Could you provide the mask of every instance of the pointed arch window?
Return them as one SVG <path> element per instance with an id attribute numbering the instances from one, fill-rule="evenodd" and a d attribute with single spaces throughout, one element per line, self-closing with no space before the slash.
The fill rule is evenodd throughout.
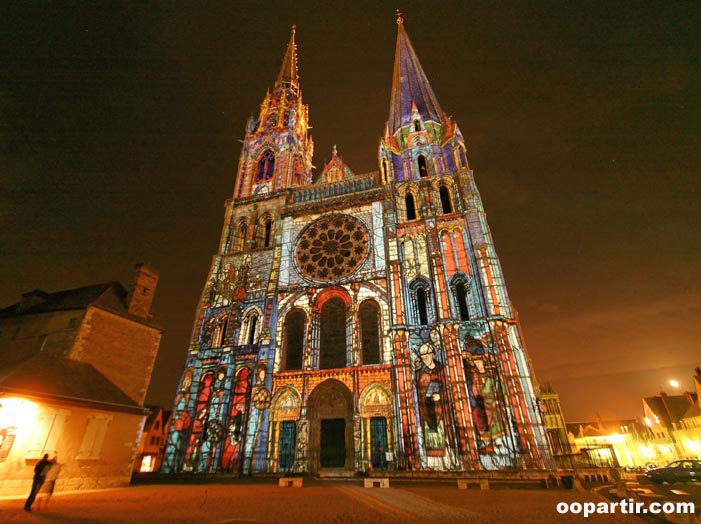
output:
<path id="1" fill-rule="evenodd" d="M 248 230 L 248 226 L 247 221 L 243 220 L 238 224 L 234 238 L 233 245 L 233 251 L 243 251 L 244 249 Z"/>
<path id="2" fill-rule="evenodd" d="M 469 283 L 465 280 L 465 276 L 456 275 L 452 280 L 450 286 L 454 300 L 455 310 L 455 317 L 460 320 L 465 321 L 470 319 L 470 294 Z"/>
<path id="3" fill-rule="evenodd" d="M 266 149 L 263 153 L 260 158 L 258 163 L 258 167 L 256 181 L 260 181 L 267 180 L 271 179 L 273 175 L 275 167 L 275 155 L 270 149 Z"/>
<path id="4" fill-rule="evenodd" d="M 417 216 L 416 211 L 415 199 L 413 193 L 407 192 L 405 198 L 406 220 L 416 220 Z"/>
<path id="5" fill-rule="evenodd" d="M 427 325 L 435 320 L 433 310 L 430 288 L 428 282 L 422 279 L 418 279 L 410 284 L 411 304 L 413 310 L 411 317 L 414 323 L 420 325 Z"/>
<path id="6" fill-rule="evenodd" d="M 257 225 L 256 232 L 256 247 L 261 248 L 267 248 L 272 246 L 272 232 L 273 222 L 271 217 L 266 215 L 260 219 Z"/>
<path id="7" fill-rule="evenodd" d="M 424 155 L 420 155 L 417 157 L 417 161 L 419 172 L 419 176 L 422 178 L 428 177 L 429 173 L 428 172 L 428 167 L 426 158 Z"/>
<path id="8" fill-rule="evenodd" d="M 228 318 L 225 316 L 221 316 L 216 319 L 213 328 L 210 347 L 217 348 L 222 346 L 228 325 Z"/>
<path id="9" fill-rule="evenodd" d="M 258 338 L 259 316 L 257 311 L 253 310 L 245 314 L 239 338 L 239 345 L 253 345 Z"/>
<path id="10" fill-rule="evenodd" d="M 387 163 L 386 159 L 382 159 L 382 181 L 384 185 L 388 182 Z"/>
<path id="11" fill-rule="evenodd" d="M 452 201 L 450 191 L 445 185 L 441 185 L 439 192 L 442 210 L 443 214 L 450 214 L 453 212 L 452 205 Z"/>
<path id="12" fill-rule="evenodd" d="M 422 130 L 421 129 L 420 121 L 417 119 L 413 121 L 414 128 L 414 132 L 418 132 Z"/>
<path id="13" fill-rule="evenodd" d="M 322 306 L 320 318 L 320 350 L 319 369 L 325 369 L 341 368 L 346 366 L 346 307 L 344 302 L 341 298 L 335 297 L 326 301 Z"/>
<path id="14" fill-rule="evenodd" d="M 247 344 L 250 345 L 254 344 L 256 337 L 256 329 L 258 321 L 258 315 L 252 315 L 249 319 L 248 337 Z"/>
<path id="15" fill-rule="evenodd" d="M 360 332 L 361 354 L 361 361 L 363 365 L 380 364 L 380 310 L 378 305 L 373 301 L 364 301 L 359 308 Z"/>
<path id="16" fill-rule="evenodd" d="M 467 167 L 467 160 L 466 153 L 464 147 L 460 147 L 459 149 L 460 163 L 461 167 Z"/>
<path id="17" fill-rule="evenodd" d="M 416 300 L 418 323 L 421 325 L 427 325 L 428 323 L 427 295 L 425 288 L 419 288 L 416 292 Z"/>
<path id="18" fill-rule="evenodd" d="M 295 309 L 286 316 L 285 323 L 285 357 L 284 370 L 301 370 L 303 365 L 304 348 L 306 315 L 301 309 Z"/>

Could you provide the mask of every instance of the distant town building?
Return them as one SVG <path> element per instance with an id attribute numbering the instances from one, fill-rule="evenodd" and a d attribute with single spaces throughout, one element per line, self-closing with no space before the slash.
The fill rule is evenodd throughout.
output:
<path id="1" fill-rule="evenodd" d="M 675 432 L 681 427 L 681 422 L 697 402 L 696 393 L 686 392 L 680 395 L 669 395 L 662 391 L 660 395 L 643 398 L 643 406 L 645 421 L 649 429 L 650 445 L 650 458 L 657 463 L 666 463 L 681 458 L 684 454 L 682 448 L 676 438 Z"/>
<path id="2" fill-rule="evenodd" d="M 550 383 L 540 387 L 540 393 L 539 397 L 549 444 L 554 456 L 569 455 L 572 451 L 568 435 L 567 427 L 560 403 L 559 396 Z"/>
<path id="3" fill-rule="evenodd" d="M 664 465 L 672 461 L 686 458 L 701 459 L 701 409 L 698 404 L 701 393 L 701 368 L 696 367 L 694 379 L 695 391 L 673 396 L 663 392 L 658 395 L 643 398 L 643 417 L 636 419 L 609 421 L 595 421 L 567 423 L 567 430 L 574 452 L 578 454 L 576 463 L 581 465 L 615 467 L 643 467 L 653 465 Z"/>
<path id="4" fill-rule="evenodd" d="M 674 436 L 678 445 L 683 458 L 694 458 L 701 459 L 701 408 L 700 404 L 701 398 L 701 368 L 697 367 L 693 378 L 695 390 L 695 402 L 688 408 L 675 427 Z"/>
<path id="5" fill-rule="evenodd" d="M 167 430 L 171 412 L 163 410 L 160 406 L 147 406 L 149 414 L 145 422 L 138 449 L 137 458 L 134 464 L 134 472 L 147 473 L 160 470 L 165 445 Z"/>
<path id="6" fill-rule="evenodd" d="M 56 455 L 58 463 L 54 468 L 55 490 L 89 489 L 127 485 L 130 480 L 139 437 L 146 414 L 144 401 L 163 331 L 152 322 L 151 306 L 159 275 L 144 265 L 136 267 L 135 284 L 130 294 L 117 281 L 52 293 L 37 290 L 23 294 L 21 302 L 0 310 L 0 491 L 5 495 L 28 493 L 32 482 L 34 464 L 45 454 Z"/>
<path id="7" fill-rule="evenodd" d="M 647 441 L 646 429 L 642 423 L 635 419 L 631 419 L 604 421 L 599 419 L 595 421 L 575 422 L 567 424 L 568 435 L 574 452 L 580 455 L 577 465 L 599 467 L 629 467 L 642 466 L 650 461 L 645 452 Z"/>
<path id="8" fill-rule="evenodd" d="M 313 148 L 308 108 L 301 99 L 294 29 L 274 88 L 265 95 L 257 115 L 247 122 L 232 198 L 227 201 L 222 233 L 197 310 L 193 334 L 174 404 L 162 472 L 309 473 L 332 470 L 350 473 L 384 469 L 446 471 L 526 467 L 543 468 L 550 464 L 550 453 L 538 403 L 533 374 L 504 279 L 460 128 L 441 108 L 399 17 L 389 117 L 377 150 L 378 171 L 356 175 L 336 149 L 318 177 L 312 175 Z"/>

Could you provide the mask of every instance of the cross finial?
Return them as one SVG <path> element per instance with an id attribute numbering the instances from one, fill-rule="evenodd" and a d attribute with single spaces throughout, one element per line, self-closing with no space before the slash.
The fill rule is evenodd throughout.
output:
<path id="1" fill-rule="evenodd" d="M 395 14 L 397 19 L 397 23 L 398 25 L 402 25 L 403 23 L 403 17 L 401 11 L 398 9 L 397 9 Z"/>

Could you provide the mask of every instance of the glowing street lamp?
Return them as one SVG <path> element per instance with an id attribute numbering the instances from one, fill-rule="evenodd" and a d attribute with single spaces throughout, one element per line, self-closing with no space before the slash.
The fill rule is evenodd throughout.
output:
<path id="1" fill-rule="evenodd" d="M 7 428 L 20 429 L 31 429 L 36 422 L 37 416 L 37 407 L 35 403 L 24 399 L 3 397 L 0 401 L 0 429 Z"/>
<path id="2" fill-rule="evenodd" d="M 677 388 L 678 388 L 680 384 L 679 383 L 677 380 L 673 379 L 669 380 L 669 383 L 672 387 Z"/>

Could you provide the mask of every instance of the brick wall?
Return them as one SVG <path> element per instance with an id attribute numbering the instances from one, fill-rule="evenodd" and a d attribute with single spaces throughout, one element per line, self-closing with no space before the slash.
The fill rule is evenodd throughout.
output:
<path id="1" fill-rule="evenodd" d="M 93 306 L 89 306 L 72 351 L 69 357 L 92 365 L 138 404 L 143 405 L 161 338 L 161 333 L 159 329 Z"/>

